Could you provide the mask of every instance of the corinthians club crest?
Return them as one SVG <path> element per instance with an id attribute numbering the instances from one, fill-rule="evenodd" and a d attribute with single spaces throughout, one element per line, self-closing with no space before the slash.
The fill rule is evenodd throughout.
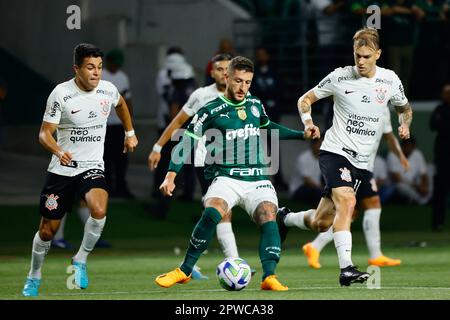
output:
<path id="1" fill-rule="evenodd" d="M 241 108 L 237 110 L 237 114 L 240 119 L 242 120 L 246 120 L 247 116 L 246 112 L 244 108 Z"/>
<path id="2" fill-rule="evenodd" d="M 57 209 L 58 205 L 57 198 L 58 200 L 59 196 L 53 194 L 47 195 L 49 194 L 45 195 L 47 198 L 46 202 L 45 203 L 45 207 L 50 211 L 56 209 Z"/>
<path id="3" fill-rule="evenodd" d="M 380 87 L 376 89 L 376 93 L 377 93 L 376 97 L 376 101 L 381 104 L 385 102 L 386 98 L 387 89 L 382 88 L 384 87 Z"/>

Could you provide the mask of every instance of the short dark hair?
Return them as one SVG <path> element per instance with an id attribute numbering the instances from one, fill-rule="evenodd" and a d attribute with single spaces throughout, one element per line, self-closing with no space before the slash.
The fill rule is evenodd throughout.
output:
<path id="1" fill-rule="evenodd" d="M 245 70 L 243 71 L 254 73 L 254 66 L 253 62 L 249 59 L 245 57 L 241 56 L 237 56 L 232 59 L 228 68 L 232 72 L 235 70 Z"/>
<path id="2" fill-rule="evenodd" d="M 177 53 L 183 55 L 184 55 L 184 53 L 181 47 L 175 46 L 171 46 L 173 47 L 169 47 L 166 52 L 166 56 L 168 56 L 172 54 Z"/>
<path id="3" fill-rule="evenodd" d="M 225 53 L 220 53 L 222 54 L 218 54 L 211 58 L 211 62 L 214 64 L 215 62 L 222 61 L 228 61 L 232 60 L 233 56 L 231 54 Z"/>
<path id="4" fill-rule="evenodd" d="M 356 32 L 353 38 L 353 44 L 355 48 L 359 48 L 364 46 L 368 46 L 368 47 L 373 49 L 374 50 L 378 50 L 380 47 L 380 39 L 379 34 L 376 28 L 366 27 L 364 27 Z"/>
<path id="5" fill-rule="evenodd" d="M 73 57 L 73 61 L 75 65 L 80 66 L 84 63 L 83 62 L 84 58 L 89 57 L 102 57 L 102 59 L 104 55 L 103 53 L 99 48 L 94 45 L 87 43 L 80 43 L 74 48 Z"/>

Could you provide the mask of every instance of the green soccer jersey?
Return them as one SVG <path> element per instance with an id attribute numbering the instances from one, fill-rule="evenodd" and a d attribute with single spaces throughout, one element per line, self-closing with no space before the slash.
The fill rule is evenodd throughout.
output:
<path id="1" fill-rule="evenodd" d="M 279 139 L 304 139 L 303 131 L 293 130 L 270 121 L 260 100 L 253 96 L 248 96 L 242 102 L 236 103 L 223 96 L 219 97 L 211 101 L 199 110 L 186 130 L 182 141 L 178 144 L 173 152 L 169 167 L 169 171 L 179 172 L 187 156 L 186 153 L 190 153 L 196 141 L 206 138 L 207 157 L 205 161 L 205 177 L 208 181 L 219 176 L 225 176 L 246 181 L 255 181 L 267 179 L 269 159 L 266 155 L 260 139 L 261 129 L 268 129 L 268 139 L 272 137 L 274 130 L 278 132 Z"/>
<path id="2" fill-rule="evenodd" d="M 226 176 L 247 181 L 254 181 L 267 179 L 266 166 L 263 147 L 259 140 L 260 128 L 267 127 L 270 122 L 260 100 L 253 96 L 248 96 L 241 102 L 235 103 L 223 96 L 220 96 L 203 107 L 197 114 L 186 130 L 185 134 L 195 139 L 199 139 L 203 136 L 207 136 L 206 147 L 209 155 L 205 163 L 205 179 L 212 179 L 218 176 Z"/>

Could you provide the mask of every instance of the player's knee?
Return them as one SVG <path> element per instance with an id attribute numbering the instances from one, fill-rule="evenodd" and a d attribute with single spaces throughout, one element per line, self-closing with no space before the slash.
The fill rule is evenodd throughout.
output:
<path id="1" fill-rule="evenodd" d="M 221 222 L 231 222 L 232 220 L 232 216 L 231 211 L 228 211 L 222 218 Z"/>
<path id="2" fill-rule="evenodd" d="M 337 210 L 337 214 L 348 214 L 351 216 L 356 205 L 356 197 L 352 194 L 348 193 L 350 194 L 344 194 L 339 196 L 338 199 L 339 202 L 336 206 Z"/>
<path id="3" fill-rule="evenodd" d="M 328 230 L 332 224 L 332 220 L 320 219 L 315 219 L 312 221 L 312 225 L 313 229 L 319 232 L 324 232 Z"/>
<path id="4" fill-rule="evenodd" d="M 255 222 L 259 225 L 261 225 L 269 221 L 275 221 L 276 219 L 277 206 L 270 202 L 266 201 L 261 203 L 257 206 L 257 207 L 254 214 L 254 218 Z"/>
<path id="5" fill-rule="evenodd" d="M 104 206 L 99 205 L 95 205 L 90 208 L 91 216 L 96 219 L 101 219 L 105 217 L 106 215 L 106 207 Z"/>
<path id="6" fill-rule="evenodd" d="M 54 232 L 49 228 L 41 228 L 39 231 L 39 237 L 44 241 L 49 241 L 53 240 L 54 236 L 56 232 Z"/>

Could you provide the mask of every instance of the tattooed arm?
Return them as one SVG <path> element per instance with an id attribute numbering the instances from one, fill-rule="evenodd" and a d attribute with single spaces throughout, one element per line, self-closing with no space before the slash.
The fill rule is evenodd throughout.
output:
<path id="1" fill-rule="evenodd" d="M 318 100 L 319 100 L 314 93 L 312 89 L 298 99 L 297 105 L 300 116 L 305 127 L 305 135 L 309 135 L 313 139 L 320 139 L 320 131 L 318 127 L 314 125 L 311 115 L 311 105 Z"/>
<path id="2" fill-rule="evenodd" d="M 398 115 L 399 123 L 400 125 L 398 129 L 399 137 L 404 140 L 410 138 L 410 129 L 409 129 L 413 118 L 413 114 L 411 106 L 409 102 L 402 106 L 395 106 L 395 109 Z"/>

